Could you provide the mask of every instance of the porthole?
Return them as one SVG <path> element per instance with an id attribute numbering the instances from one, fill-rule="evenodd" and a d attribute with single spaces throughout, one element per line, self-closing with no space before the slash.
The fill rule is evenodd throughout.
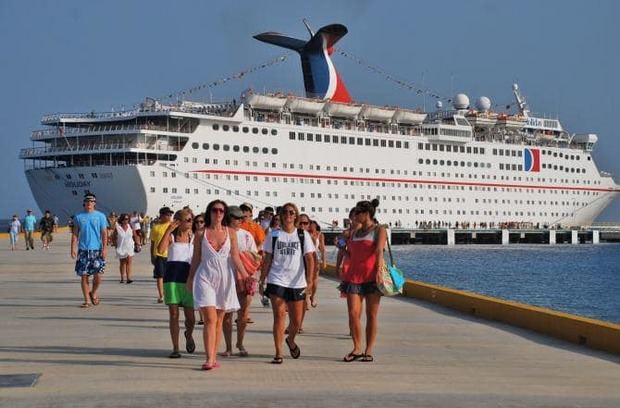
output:
<path id="1" fill-rule="evenodd" d="M 235 152 L 239 152 L 240 148 L 238 145 L 234 145 L 233 147 L 233 151 Z"/>
<path id="2" fill-rule="evenodd" d="M 276 134 L 277 136 L 277 131 L 276 129 L 272 129 L 271 131 L 271 135 L 275 136 Z"/>
<path id="3" fill-rule="evenodd" d="M 268 129 L 264 128 L 263 127 L 261 131 L 263 135 L 267 135 L 268 133 Z"/>
<path id="4" fill-rule="evenodd" d="M 199 143 L 195 142 L 193 143 L 191 144 L 193 145 L 191 145 L 193 149 L 198 149 L 199 147 Z"/>
<path id="5" fill-rule="evenodd" d="M 212 125 L 213 130 L 217 130 L 215 131 L 219 130 L 219 125 L 217 124 L 213 124 L 213 127 Z"/>
<path id="6" fill-rule="evenodd" d="M 254 134 L 258 134 L 259 131 L 258 128 L 254 128 L 256 127 L 252 128 L 252 133 Z"/>
<path id="7" fill-rule="evenodd" d="M 271 152 L 273 155 L 277 155 L 278 154 L 278 150 L 277 148 L 273 148 L 272 147 Z"/>
<path id="8" fill-rule="evenodd" d="M 243 133 L 247 133 L 249 132 L 249 128 L 247 127 L 243 127 L 242 129 Z"/>
<path id="9" fill-rule="evenodd" d="M 228 151 L 230 150 L 230 146 L 228 145 L 223 145 L 223 149 L 224 151 Z"/>
<path id="10" fill-rule="evenodd" d="M 244 153 L 248 153 L 249 151 L 249 147 L 247 146 L 243 146 L 243 151 Z"/>
<path id="11" fill-rule="evenodd" d="M 233 132 L 239 132 L 239 127 L 235 125 L 235 126 L 232 127 Z"/>
<path id="12" fill-rule="evenodd" d="M 259 153 L 259 148 L 257 147 L 253 147 L 252 149 L 253 153 Z"/>
<path id="13" fill-rule="evenodd" d="M 218 151 L 220 148 L 219 144 L 214 144 L 213 147 L 214 150 Z"/>
<path id="14" fill-rule="evenodd" d="M 265 147 L 262 148 L 262 152 L 263 154 L 267 154 L 269 153 L 269 149 Z"/>
<path id="15" fill-rule="evenodd" d="M 203 143 L 202 147 L 204 150 L 208 150 L 210 147 L 209 143 Z"/>
<path id="16" fill-rule="evenodd" d="M 225 131 L 229 131 L 230 129 L 229 125 L 223 125 L 222 129 Z"/>

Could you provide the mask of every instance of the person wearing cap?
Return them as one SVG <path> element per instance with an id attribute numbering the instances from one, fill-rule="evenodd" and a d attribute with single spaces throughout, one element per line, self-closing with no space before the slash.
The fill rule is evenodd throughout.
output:
<path id="1" fill-rule="evenodd" d="M 263 216 L 262 216 L 260 224 L 263 231 L 267 231 L 270 226 L 272 219 L 273 219 L 274 211 L 273 207 L 267 206 L 263 211 Z"/>
<path id="2" fill-rule="evenodd" d="M 22 224 L 26 246 L 26 250 L 30 250 L 30 249 L 34 250 L 34 245 L 33 234 L 37 222 L 36 217 L 32 213 L 32 209 L 27 209 L 27 215 L 25 216 Z"/>
<path id="3" fill-rule="evenodd" d="M 12 251 L 16 250 L 16 247 L 20 230 L 21 228 L 21 223 L 18 218 L 18 217 L 15 213 L 12 217 L 12 219 L 9 223 L 9 234 L 10 238 L 11 248 Z"/>
<path id="4" fill-rule="evenodd" d="M 153 265 L 153 277 L 156 281 L 158 296 L 157 303 L 163 303 L 164 299 L 163 284 L 163 279 L 167 262 L 168 250 L 166 247 L 163 251 L 159 251 L 159 245 L 165 234 L 171 222 L 171 218 L 174 213 L 169 207 L 165 206 L 159 210 L 159 220 L 152 226 L 150 238 L 151 246 L 150 245 L 151 262 Z"/>
<path id="5" fill-rule="evenodd" d="M 49 250 L 49 245 L 53 241 L 53 236 L 52 234 L 54 230 L 54 221 L 49 210 L 46 210 L 44 214 L 39 223 L 39 228 L 41 232 L 41 240 L 43 244 L 42 249 Z"/>
<path id="6" fill-rule="evenodd" d="M 85 308 L 99 304 L 98 290 L 101 283 L 101 276 L 105 270 L 108 238 L 107 235 L 107 218 L 103 213 L 95 209 L 96 203 L 96 196 L 91 193 L 87 193 L 84 197 L 83 203 L 84 211 L 75 215 L 71 241 L 71 258 L 76 259 L 75 272 L 81 279 L 81 286 L 84 302 L 80 307 Z M 89 277 L 93 275 L 92 290 L 90 288 Z"/>
<path id="7" fill-rule="evenodd" d="M 253 237 L 257 248 L 262 248 L 262 245 L 265 238 L 265 233 L 261 226 L 252 219 L 253 207 L 251 204 L 246 202 L 239 206 L 245 217 L 243 221 L 239 227 L 249 232 Z"/>

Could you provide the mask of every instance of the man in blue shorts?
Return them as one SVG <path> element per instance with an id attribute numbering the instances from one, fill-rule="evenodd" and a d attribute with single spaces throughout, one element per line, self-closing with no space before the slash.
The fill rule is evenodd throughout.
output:
<path id="1" fill-rule="evenodd" d="M 28 209 L 27 214 L 24 219 L 22 224 L 23 226 L 24 236 L 27 250 L 34 249 L 34 244 L 33 235 L 37 221 L 35 216 L 32 214 L 32 210 Z"/>
<path id="2" fill-rule="evenodd" d="M 105 268 L 105 259 L 107 251 L 107 219 L 103 213 L 95 210 L 96 202 L 96 196 L 91 193 L 87 193 L 84 197 L 84 211 L 75 216 L 72 230 L 71 249 L 71 257 L 76 260 L 75 271 L 77 275 L 81 277 L 81 287 L 84 298 L 84 302 L 80 307 L 85 308 L 99 304 L 99 298 L 97 292 L 101 282 L 101 276 L 104 272 Z M 92 292 L 90 289 L 88 278 L 93 275 Z"/>

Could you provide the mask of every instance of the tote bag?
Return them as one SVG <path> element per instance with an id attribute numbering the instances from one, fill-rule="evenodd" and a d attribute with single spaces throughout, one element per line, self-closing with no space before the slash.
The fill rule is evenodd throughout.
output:
<path id="1" fill-rule="evenodd" d="M 383 281 L 378 286 L 379 290 L 386 296 L 394 296 L 402 293 L 405 281 L 404 274 L 398 269 L 394 263 L 389 240 L 387 240 L 388 251 L 389 255 L 389 263 L 384 261 L 380 273 Z"/>

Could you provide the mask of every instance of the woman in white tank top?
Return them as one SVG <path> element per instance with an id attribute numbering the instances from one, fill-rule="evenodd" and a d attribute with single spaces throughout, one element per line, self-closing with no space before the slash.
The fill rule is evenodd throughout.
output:
<path id="1" fill-rule="evenodd" d="M 116 246 L 116 254 L 119 259 L 120 283 L 124 283 L 126 281 L 128 285 L 133 282 L 131 279 L 131 274 L 132 258 L 134 255 L 134 246 L 135 246 L 133 230 L 129 224 L 129 214 L 123 213 L 118 220 L 115 229 L 111 238 L 112 243 Z"/>

